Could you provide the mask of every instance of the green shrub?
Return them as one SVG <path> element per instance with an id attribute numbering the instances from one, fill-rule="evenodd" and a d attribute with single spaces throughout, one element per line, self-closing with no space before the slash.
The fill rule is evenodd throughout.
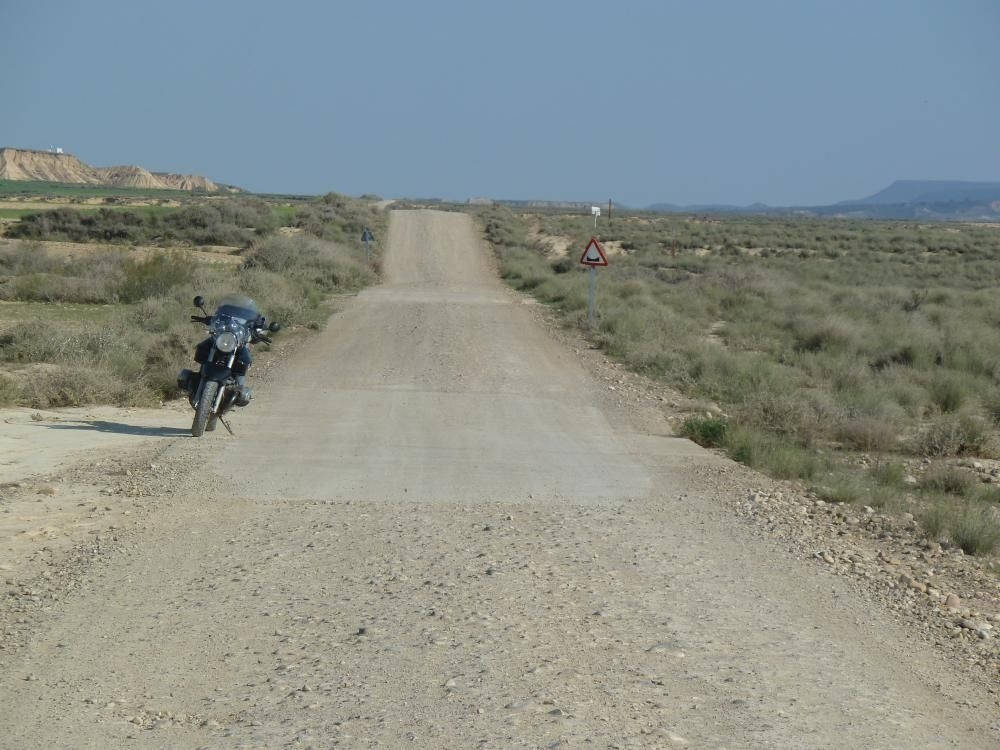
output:
<path id="1" fill-rule="evenodd" d="M 696 443 L 704 447 L 711 448 L 721 447 L 724 443 L 728 425 L 725 419 L 718 417 L 690 417 L 682 424 L 681 434 Z"/>
<path id="2" fill-rule="evenodd" d="M 977 483 L 976 478 L 967 471 L 948 464 L 941 463 L 930 466 L 922 478 L 920 484 L 921 488 L 935 492 L 957 495 L 963 495 L 969 492 Z"/>
<path id="3" fill-rule="evenodd" d="M 789 440 L 757 430 L 729 427 L 726 432 L 724 446 L 729 456 L 734 460 L 764 471 L 778 478 L 785 479 L 812 479 L 824 465 L 814 451 L 802 448 Z"/>
<path id="4" fill-rule="evenodd" d="M 864 499 L 865 503 L 875 509 L 886 511 L 893 511 L 898 510 L 903 507 L 903 499 L 898 488 L 890 486 L 877 486 L 869 489 Z"/>
<path id="5" fill-rule="evenodd" d="M 551 263 L 552 270 L 557 274 L 561 274 L 568 273 L 576 269 L 578 265 L 570 256 L 562 256 Z"/>
<path id="6" fill-rule="evenodd" d="M 939 373 L 928 383 L 928 390 L 933 401 L 943 412 L 956 412 L 967 402 L 970 392 L 968 380 L 953 373 Z"/>
<path id="7" fill-rule="evenodd" d="M 902 463 L 891 461 L 877 461 L 870 469 L 870 474 L 876 483 L 881 486 L 890 487 L 897 487 L 902 486 L 906 473 L 904 465 Z"/>
<path id="8" fill-rule="evenodd" d="M 929 539 L 938 540 L 944 539 L 951 521 L 953 500 L 943 500 L 939 499 L 927 507 L 919 516 L 919 521 Z"/>
<path id="9" fill-rule="evenodd" d="M 949 522 L 950 537 L 966 554 L 979 555 L 989 555 L 1000 545 L 1000 520 L 995 509 L 988 505 L 977 503 L 967 503 L 955 512 Z"/>
<path id="10" fill-rule="evenodd" d="M 194 263 L 187 254 L 178 251 L 167 253 L 157 253 L 144 257 L 126 257 L 122 265 L 123 277 L 118 287 L 119 298 L 124 302 L 137 302 L 146 298 L 166 295 L 176 286 L 190 286 L 194 276 Z"/>
<path id="11" fill-rule="evenodd" d="M 857 503 L 865 497 L 865 489 L 856 476 L 850 475 L 838 474 L 824 479 L 822 483 L 812 486 L 813 491 L 819 499 L 833 503 Z"/>
<path id="12" fill-rule="evenodd" d="M 21 390 L 17 382 L 12 378 L 0 373 L 0 406 L 8 406 L 16 404 L 19 400 L 21 395 Z"/>

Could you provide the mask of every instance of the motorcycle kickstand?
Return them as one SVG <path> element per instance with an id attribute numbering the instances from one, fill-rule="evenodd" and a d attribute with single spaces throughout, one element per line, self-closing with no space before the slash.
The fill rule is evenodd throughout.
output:
<path id="1" fill-rule="evenodd" d="M 220 416 L 216 418 L 224 425 L 224 426 L 230 434 L 231 436 L 235 437 L 235 434 L 232 429 L 228 422 Z"/>

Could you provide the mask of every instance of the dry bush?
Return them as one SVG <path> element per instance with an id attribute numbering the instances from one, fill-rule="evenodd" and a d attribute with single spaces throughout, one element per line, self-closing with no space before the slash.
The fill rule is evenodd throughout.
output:
<path id="1" fill-rule="evenodd" d="M 244 256 L 243 269 L 248 270 L 264 269 L 317 286 L 325 292 L 355 290 L 373 282 L 375 278 L 375 273 L 366 267 L 364 261 L 345 246 L 313 237 L 302 235 L 292 236 L 274 235 L 253 243 Z"/>
<path id="2" fill-rule="evenodd" d="M 868 415 L 858 415 L 860 416 L 844 417 L 837 423 L 835 435 L 837 439 L 853 449 L 868 452 L 889 451 L 897 445 L 899 438 L 899 427 L 884 417 Z"/>
<path id="3" fill-rule="evenodd" d="M 853 352 L 858 346 L 861 337 L 856 324 L 846 318 L 833 316 L 826 316 L 820 319 L 799 317 L 793 320 L 790 326 L 794 337 L 794 348 L 798 351 L 814 352 L 836 350 Z"/>
<path id="4" fill-rule="evenodd" d="M 54 367 L 36 367 L 21 375 L 21 392 L 19 401 L 33 408 L 49 408 L 105 404 L 114 404 L 120 406 L 148 406 L 156 403 L 156 395 L 141 383 L 129 382 L 112 372 L 102 371 L 80 366 L 58 366 Z"/>
<path id="5" fill-rule="evenodd" d="M 946 413 L 933 418 L 921 431 L 914 441 L 913 448 L 918 454 L 930 457 L 941 457 L 967 454 L 976 454 L 983 449 L 987 442 L 988 432 L 985 421 L 977 415 L 968 413 Z"/>
<path id="6" fill-rule="evenodd" d="M 17 381 L 13 378 L 0 372 L 0 406 L 9 406 L 17 403 L 21 396 L 21 389 Z"/>

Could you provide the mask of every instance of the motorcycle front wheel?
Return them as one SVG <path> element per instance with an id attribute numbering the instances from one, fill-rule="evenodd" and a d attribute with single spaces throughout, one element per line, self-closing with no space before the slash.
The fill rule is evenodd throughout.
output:
<path id="1" fill-rule="evenodd" d="M 219 383 L 215 381 L 206 381 L 198 405 L 195 411 L 195 416 L 192 425 L 191 432 L 194 437 L 200 437 L 204 434 L 207 423 L 212 414 L 219 387 Z"/>

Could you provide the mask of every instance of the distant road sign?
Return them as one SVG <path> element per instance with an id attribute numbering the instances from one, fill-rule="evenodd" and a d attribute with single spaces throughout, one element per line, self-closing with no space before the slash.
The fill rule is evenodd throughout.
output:
<path id="1" fill-rule="evenodd" d="M 372 242 L 375 240 L 374 236 L 367 226 L 363 230 L 361 240 L 366 243 Z"/>
<path id="2" fill-rule="evenodd" d="M 603 249 L 597 239 L 592 237 L 581 256 L 580 263 L 592 267 L 609 265 Z"/>
<path id="3" fill-rule="evenodd" d="M 601 208 L 598 206 L 592 206 L 591 209 L 592 215 L 596 216 L 600 216 L 601 214 Z"/>

